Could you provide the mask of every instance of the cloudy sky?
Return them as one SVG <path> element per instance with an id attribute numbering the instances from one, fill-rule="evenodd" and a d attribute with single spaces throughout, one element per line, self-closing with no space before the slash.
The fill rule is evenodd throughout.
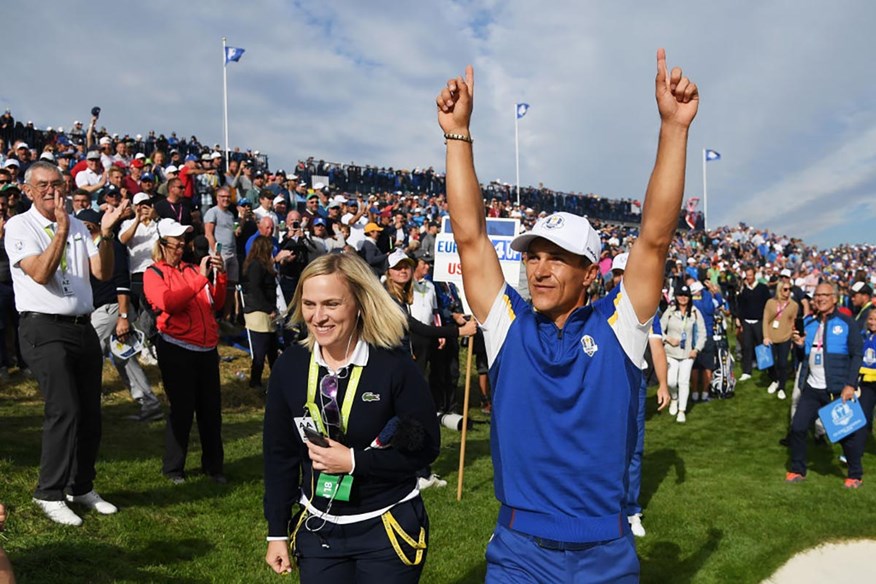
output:
<path id="1" fill-rule="evenodd" d="M 273 168 L 287 168 L 308 155 L 329 160 L 405 168 L 432 166 L 443 171 L 443 141 L 435 119 L 434 97 L 446 79 L 473 63 L 477 81 L 474 132 L 479 179 L 515 182 L 514 105 L 524 101 L 532 107 L 520 124 L 521 183 L 614 197 L 641 197 L 653 162 L 658 122 L 653 93 L 656 48 L 666 47 L 670 66 L 679 65 L 701 87 L 701 109 L 691 134 L 686 196 L 702 196 L 702 148 L 718 150 L 723 159 L 708 165 L 708 217 L 710 225 L 743 221 L 825 245 L 876 239 L 876 130 L 875 3 L 868 0 L 804 0 L 631 2 L 488 0 L 426 2 L 356 1 L 297 2 L 274 0 L 187 2 L 156 0 L 140 3 L 100 0 L 86 2 L 17 2 L 2 13 L 5 52 L 0 107 L 11 107 L 16 118 L 46 127 L 85 121 L 93 104 L 103 107 L 101 122 L 115 133 L 179 132 L 212 144 L 222 141 L 222 36 L 247 52 L 228 68 L 231 144 L 267 152 Z"/>

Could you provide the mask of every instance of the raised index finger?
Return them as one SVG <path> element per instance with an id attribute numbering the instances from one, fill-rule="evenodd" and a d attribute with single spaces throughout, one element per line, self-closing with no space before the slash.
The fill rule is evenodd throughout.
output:
<path id="1" fill-rule="evenodd" d="M 465 80 L 468 87 L 470 97 L 473 96 L 474 90 L 474 74 L 472 65 L 468 64 L 465 70 Z"/>
<path id="2" fill-rule="evenodd" d="M 662 85 L 666 87 L 669 85 L 668 72 L 666 62 L 666 53 L 664 48 L 659 48 L 657 52 L 657 70 L 656 83 L 658 87 Z"/>

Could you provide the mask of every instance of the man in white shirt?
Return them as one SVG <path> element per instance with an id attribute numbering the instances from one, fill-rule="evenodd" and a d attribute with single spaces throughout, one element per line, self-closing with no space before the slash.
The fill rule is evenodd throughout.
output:
<path id="1" fill-rule="evenodd" d="M 106 185 L 107 177 L 107 173 L 102 166 L 100 152 L 93 150 L 86 155 L 86 168 L 78 173 L 75 180 L 77 188 L 81 189 L 89 193 L 94 193 Z"/>
<path id="2" fill-rule="evenodd" d="M 105 281 L 113 275 L 114 257 L 111 241 L 115 228 L 127 206 L 127 201 L 105 213 L 101 220 L 99 237 L 94 241 L 82 222 L 66 214 L 65 183 L 55 164 L 43 161 L 32 164 L 25 175 L 25 192 L 34 204 L 28 212 L 12 217 L 6 227 L 5 247 L 9 257 L 17 308 L 21 315 L 19 330 L 22 353 L 34 374 L 46 403 L 39 479 L 33 500 L 53 521 L 67 525 L 80 525 L 82 520 L 66 505 L 67 501 L 84 505 L 102 514 L 116 513 L 117 508 L 103 500 L 93 489 L 95 462 L 101 436 L 100 396 L 101 392 L 102 354 L 98 338 L 89 318 L 94 306 L 89 276 Z"/>

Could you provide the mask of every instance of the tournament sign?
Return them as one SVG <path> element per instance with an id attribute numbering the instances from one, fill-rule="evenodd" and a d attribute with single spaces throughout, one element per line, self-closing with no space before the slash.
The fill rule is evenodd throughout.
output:
<path id="1" fill-rule="evenodd" d="M 520 225 L 518 219 L 502 218 L 486 218 L 487 233 L 495 249 L 502 268 L 505 281 L 517 287 L 520 277 L 521 253 L 511 249 L 511 242 L 518 233 Z M 441 282 L 454 282 L 462 292 L 462 278 L 461 265 L 449 218 L 444 216 L 442 226 L 442 232 L 436 235 L 433 280 Z"/>

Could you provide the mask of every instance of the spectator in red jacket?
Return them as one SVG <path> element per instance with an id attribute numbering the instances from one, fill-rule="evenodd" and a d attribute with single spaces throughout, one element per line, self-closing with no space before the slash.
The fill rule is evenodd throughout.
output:
<path id="1" fill-rule="evenodd" d="M 157 318 L 158 335 L 157 340 L 158 362 L 164 388 L 170 404 L 165 441 L 166 446 L 163 462 L 163 472 L 175 485 L 185 482 L 185 461 L 193 418 L 196 414 L 202 448 L 201 467 L 204 473 L 221 485 L 227 482 L 223 472 L 224 454 L 221 435 L 221 410 L 218 344 L 218 326 L 214 316 L 215 306 L 222 306 L 225 300 L 227 279 L 222 258 L 216 255 L 205 255 L 197 266 L 182 261 L 186 234 L 193 229 L 167 217 L 157 224 L 158 239 L 153 250 L 154 264 L 144 272 L 144 290 L 147 301 L 159 314 Z"/>

